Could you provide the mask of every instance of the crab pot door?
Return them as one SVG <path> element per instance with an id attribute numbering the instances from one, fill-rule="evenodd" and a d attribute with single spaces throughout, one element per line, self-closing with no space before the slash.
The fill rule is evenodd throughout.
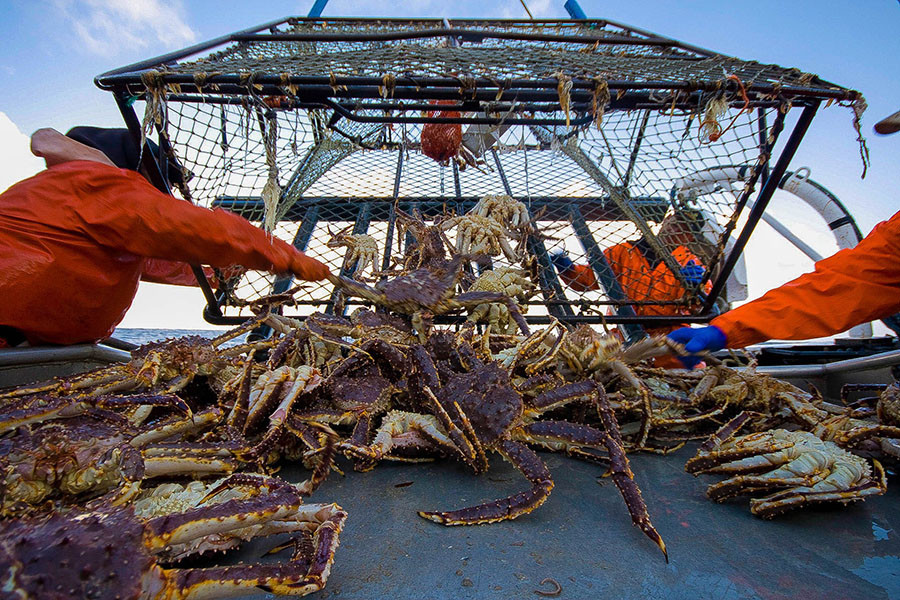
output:
<path id="1" fill-rule="evenodd" d="M 728 275 L 821 100 L 855 101 L 858 94 L 796 70 L 742 61 L 607 21 L 460 21 L 291 18 L 102 75 L 97 84 L 138 104 L 119 103 L 132 129 L 153 135 L 193 174 L 181 193 L 200 206 L 229 209 L 346 275 L 372 285 L 398 274 L 415 239 L 396 223 L 399 210 L 442 228 L 448 248 L 467 250 L 481 231 L 467 228 L 465 216 L 486 196 L 508 196 L 526 209 L 530 225 L 518 231 L 508 223 L 499 223 L 514 256 L 495 250 L 467 265 L 460 292 L 485 270 L 521 268 L 534 283 L 534 293 L 520 302 L 529 322 L 623 323 L 630 336 L 645 328 L 709 320 Z M 208 293 L 207 319 L 221 323 L 241 321 L 250 314 L 249 304 L 275 292 L 294 291 L 295 303 L 283 311 L 298 318 L 316 311 L 351 311 L 364 300 L 337 297 L 331 286 L 249 271 Z M 550 257 L 561 251 L 588 271 L 589 286 L 575 284 L 555 268 Z M 707 175 L 733 169 L 730 182 Z M 466 317 L 447 315 L 437 321 L 458 322 Z"/>

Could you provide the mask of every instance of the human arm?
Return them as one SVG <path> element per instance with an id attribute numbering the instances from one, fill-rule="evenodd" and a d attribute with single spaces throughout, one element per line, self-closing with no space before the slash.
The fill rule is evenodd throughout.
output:
<path id="1" fill-rule="evenodd" d="M 292 272 L 301 279 L 314 280 L 324 279 L 329 270 L 322 263 L 306 256 L 285 242 L 266 233 L 239 216 L 220 209 L 209 210 L 161 193 L 135 172 L 97 166 L 78 188 L 79 203 L 73 206 L 74 217 L 82 232 L 101 245 L 115 248 L 144 257 L 223 267 L 238 264 L 251 269 L 281 273 Z"/>
<path id="2" fill-rule="evenodd" d="M 595 274 L 590 266 L 586 265 L 576 265 L 563 250 L 550 255 L 551 261 L 556 268 L 562 281 L 573 290 L 579 292 L 594 290 L 599 289 Z"/>
<path id="3" fill-rule="evenodd" d="M 736 348 L 771 339 L 806 339 L 831 335 L 844 331 L 858 324 L 888 316 L 900 311 L 900 212 L 888 220 L 879 224 L 855 248 L 843 250 L 815 264 L 815 270 L 766 293 L 763 297 L 734 309 L 714 319 L 711 324 L 720 328 L 727 337 L 727 347 Z"/>
<path id="4" fill-rule="evenodd" d="M 36 131 L 31 138 L 31 151 L 36 156 L 44 158 L 47 168 L 70 161 L 81 160 L 101 163 L 114 166 L 113 162 L 101 151 L 83 144 L 72 139 L 51 128 L 43 128 Z"/>
<path id="5" fill-rule="evenodd" d="M 861 323 L 891 315 L 900 309 L 900 213 L 881 223 L 854 248 L 843 250 L 815 264 L 815 270 L 770 291 L 762 297 L 732 310 L 712 320 L 709 328 L 681 328 L 669 335 L 670 339 L 683 344 L 688 352 L 712 351 L 725 347 L 737 348 L 772 339 L 805 339 L 826 336 L 841 332 Z"/>
<path id="6" fill-rule="evenodd" d="M 198 282 L 191 266 L 183 262 L 159 259 L 146 259 L 141 275 L 141 280 L 146 282 L 185 286 L 197 286 Z M 219 272 L 223 279 L 227 280 L 240 275 L 244 269 L 238 265 Z M 211 286 L 215 289 L 218 284 L 218 280 L 213 269 L 209 267 L 202 267 L 203 272 Z"/>

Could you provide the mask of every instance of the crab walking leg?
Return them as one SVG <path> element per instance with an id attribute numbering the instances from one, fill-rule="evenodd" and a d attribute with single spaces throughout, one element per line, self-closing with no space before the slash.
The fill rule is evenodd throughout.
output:
<path id="1" fill-rule="evenodd" d="M 885 425 L 874 425 L 869 425 L 856 427 L 849 431 L 843 432 L 838 432 L 834 437 L 836 443 L 845 446 L 853 446 L 860 441 L 873 437 L 900 438 L 900 427 Z"/>
<path id="2" fill-rule="evenodd" d="M 448 512 L 418 512 L 421 517 L 446 525 L 469 525 L 490 523 L 514 519 L 519 516 L 529 513 L 545 502 L 554 486 L 549 470 L 535 452 L 523 444 L 510 440 L 502 440 L 495 449 L 517 468 L 532 484 L 532 489 L 496 501 Z"/>
<path id="3" fill-rule="evenodd" d="M 720 381 L 720 369 L 717 367 L 708 367 L 705 373 L 689 395 L 689 400 L 690 404 L 695 405 L 699 404 Z"/>
<path id="4" fill-rule="evenodd" d="M 227 425 L 241 431 L 244 429 L 249 412 L 249 402 L 252 384 L 252 376 L 253 360 L 247 360 L 244 364 L 241 375 L 240 384 L 238 385 L 236 398 L 227 418 Z"/>
<path id="5" fill-rule="evenodd" d="M 722 413 L 728 406 L 725 404 L 702 413 L 698 413 L 690 416 L 677 418 L 660 418 L 654 417 L 652 423 L 654 427 L 657 427 L 669 425 L 681 425 L 704 421 Z"/>
<path id="6" fill-rule="evenodd" d="M 149 534 L 145 544 L 152 550 L 161 550 L 167 546 L 185 543 L 200 537 L 229 531 L 272 520 L 282 520 L 288 518 L 298 510 L 302 504 L 302 500 L 297 490 L 291 487 L 273 490 L 266 498 L 254 498 L 246 500 L 231 500 L 212 507 L 201 507 L 178 514 L 154 518 L 147 522 Z"/>
<path id="7" fill-rule="evenodd" d="M 611 476 L 626 504 L 634 524 L 659 547 L 668 561 L 667 550 L 664 542 L 652 524 L 639 488 L 636 483 L 623 448 L 612 435 L 586 425 L 580 425 L 562 421 L 541 421 L 527 425 L 516 435 L 517 439 L 529 442 L 533 440 L 539 443 L 569 443 L 591 448 L 606 447 L 609 454 Z"/>
<path id="8" fill-rule="evenodd" d="M 590 380 L 585 380 L 575 383 L 565 384 L 538 395 L 532 402 L 532 408 L 526 410 L 530 412 L 543 413 L 561 407 L 578 399 L 593 395 L 597 389 L 597 384 Z"/>
<path id="9" fill-rule="evenodd" d="M 761 432 L 741 437 L 732 445 L 708 452 L 701 450 L 686 463 L 685 470 L 691 474 L 706 473 L 732 473 L 742 471 L 760 471 L 779 466 L 800 456 L 803 449 L 796 439 L 784 437 L 780 439 L 772 432 Z"/>
<path id="10" fill-rule="evenodd" d="M 477 473 L 482 473 L 487 471 L 489 467 L 487 456 L 483 446 L 472 425 L 467 415 L 462 409 L 458 403 L 454 401 L 453 405 L 463 427 L 464 434 L 471 442 L 475 449 L 477 461 L 475 471 Z"/>
<path id="11" fill-rule="evenodd" d="M 395 446 L 409 438 L 410 433 L 420 434 L 429 443 L 449 453 L 454 453 L 456 448 L 453 442 L 441 430 L 441 425 L 435 416 L 395 410 L 388 413 L 384 418 L 371 444 L 362 446 L 346 442 L 340 445 L 343 451 L 361 460 L 361 470 L 371 470 L 377 463 L 388 455 Z"/>
<path id="12" fill-rule="evenodd" d="M 298 489 L 305 495 L 310 495 L 321 485 L 330 473 L 334 465 L 334 461 L 337 450 L 337 443 L 339 436 L 331 429 L 326 425 L 315 423 L 311 423 L 311 427 L 319 430 L 317 437 L 320 444 L 321 450 L 318 454 L 316 463 L 308 480 L 300 484 Z"/>
<path id="13" fill-rule="evenodd" d="M 471 467 L 474 471 L 479 472 L 480 461 L 476 462 L 479 458 L 477 449 L 455 424 L 443 406 L 433 393 L 429 387 L 425 386 L 423 391 L 433 404 L 437 418 L 447 433 L 448 437 L 452 440 L 457 453 L 462 457 L 465 463 Z"/>
<path id="14" fill-rule="evenodd" d="M 294 596 L 303 596 L 323 589 L 330 574 L 342 527 L 347 515 L 336 505 L 310 505 L 295 513 L 297 521 L 319 521 L 312 538 L 313 555 L 308 559 L 302 541 L 295 542 L 295 548 L 290 564 L 267 565 L 257 564 L 201 569 L 164 569 L 161 574 L 165 578 L 168 595 L 164 598 L 175 600 L 209 600 L 241 596 L 260 590 L 277 595 Z"/>
<path id="15" fill-rule="evenodd" d="M 194 447 L 189 443 L 170 446 L 145 448 L 142 452 L 144 460 L 144 478 L 148 479 L 163 476 L 180 476 L 187 475 L 196 477 L 210 475 L 218 473 L 227 474 L 237 469 L 239 465 L 229 450 L 225 449 Z"/>
<path id="16" fill-rule="evenodd" d="M 751 499 L 751 513 L 764 518 L 770 518 L 790 509 L 817 502 L 841 502 L 845 504 L 854 501 L 860 500 L 867 496 L 885 494 L 887 485 L 885 471 L 877 460 L 873 461 L 875 468 L 877 480 L 871 478 L 868 466 L 861 457 L 854 457 L 860 460 L 851 464 L 843 465 L 819 482 L 808 488 L 796 488 L 777 493 L 761 499 Z"/>
<path id="17" fill-rule="evenodd" d="M 520 311 L 517 303 L 512 298 L 507 298 L 506 301 L 507 308 L 511 316 L 519 328 L 523 335 L 528 336 L 530 335 L 530 330 L 524 317 Z"/>
<path id="18" fill-rule="evenodd" d="M 546 352 L 545 356 L 534 363 L 526 366 L 525 370 L 527 374 L 531 375 L 540 371 L 557 360 L 558 354 L 565 341 L 568 334 L 566 329 L 557 321 L 544 331 L 550 331 L 554 326 L 558 327 L 559 333 L 556 339 L 551 345 L 550 349 Z"/>
<path id="19" fill-rule="evenodd" d="M 5 410 L 0 423 L 0 433 L 12 430 L 24 425 L 56 418 L 73 417 L 90 412 L 93 408 L 105 408 L 110 409 L 145 406 L 160 406 L 171 407 L 190 416 L 191 412 L 187 404 L 177 396 L 167 395 L 137 395 L 121 397 L 100 397 L 77 399 L 66 397 L 52 397 L 37 399 L 27 403 L 17 403 L 21 408 L 10 407 Z"/>
<path id="20" fill-rule="evenodd" d="M 689 473 L 698 473 L 709 467 L 714 465 L 722 461 L 717 461 L 711 457 L 715 450 L 722 447 L 734 434 L 742 428 L 751 417 L 750 412 L 741 412 L 711 435 L 700 447 L 697 455 L 688 460 L 685 466 L 685 470 Z M 749 451 L 742 456 L 748 456 L 757 452 Z M 735 456 L 732 458 L 741 458 L 741 456 Z"/>
<path id="21" fill-rule="evenodd" d="M 147 428 L 141 433 L 133 437 L 130 444 L 135 447 L 143 447 L 149 444 L 162 441 L 175 436 L 182 436 L 187 433 L 196 433 L 213 426 L 219 422 L 223 414 L 221 409 L 214 407 L 188 417 L 180 417 L 166 421 L 151 428 Z"/>
<path id="22" fill-rule="evenodd" d="M 812 450 L 805 448 L 802 454 L 782 465 L 781 467 L 760 475 L 737 475 L 712 485 L 707 490 L 708 497 L 716 501 L 720 501 L 746 493 L 748 490 L 757 491 L 776 488 L 812 486 L 827 478 L 836 460 L 825 452 Z M 738 471 L 740 467 L 731 467 Z M 731 465 L 722 465 L 726 467 Z M 716 472 L 712 470 L 707 472 Z"/>

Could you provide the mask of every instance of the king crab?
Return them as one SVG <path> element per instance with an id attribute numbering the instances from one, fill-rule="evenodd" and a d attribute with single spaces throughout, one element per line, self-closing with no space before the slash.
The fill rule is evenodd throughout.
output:
<path id="1" fill-rule="evenodd" d="M 372 236 L 365 234 L 350 234 L 353 225 L 334 234 L 326 244 L 327 248 L 335 248 L 346 247 L 347 251 L 344 260 L 344 265 L 349 268 L 355 266 L 352 277 L 357 280 L 362 279 L 363 272 L 371 265 L 371 271 L 374 276 L 379 270 L 377 264 L 379 252 L 377 242 Z"/>
<path id="2" fill-rule="evenodd" d="M 601 386 L 589 380 L 573 383 L 528 398 L 512 386 L 508 371 L 493 362 L 483 363 L 465 342 L 460 342 L 458 362 L 471 370 L 462 373 L 444 372 L 444 385 L 428 351 L 422 346 L 411 348 L 413 363 L 417 365 L 417 375 L 410 378 L 411 393 L 421 394 L 423 407 L 430 405 L 429 414 L 391 412 L 386 418 L 369 449 L 371 459 L 378 460 L 398 448 L 424 450 L 457 456 L 478 474 L 488 470 L 487 451 L 497 452 L 514 465 L 532 484 L 531 489 L 500 500 L 448 512 L 419 512 L 421 517 L 447 525 L 471 525 L 513 519 L 534 510 L 546 501 L 553 487 L 553 480 L 545 464 L 526 444 L 535 444 L 551 449 L 604 449 L 608 452 L 612 477 L 626 501 L 634 523 L 666 553 L 665 544 L 653 526 L 627 460 L 614 416 Z M 563 421 L 534 421 L 541 414 L 586 396 L 594 399 L 605 430 Z"/>
<path id="3" fill-rule="evenodd" d="M 143 480 L 164 475 L 199 477 L 230 472 L 238 466 L 231 449 L 224 443 L 210 444 L 184 441 L 164 442 L 176 436 L 180 439 L 214 425 L 220 420 L 221 411 L 215 408 L 186 417 L 177 415 L 143 427 L 135 427 L 119 414 L 97 410 L 90 414 L 47 422 L 33 428 L 21 427 L 15 434 L 0 441 L 0 515 L 13 516 L 34 512 L 40 508 L 64 503 L 69 504 L 108 492 L 105 502 L 118 506 L 129 502 L 138 492 Z"/>
<path id="4" fill-rule="evenodd" d="M 885 472 L 878 461 L 873 461 L 875 475 L 865 459 L 845 451 L 832 442 L 822 440 L 808 432 L 778 429 L 734 437 L 736 433 L 750 418 L 749 413 L 741 413 L 709 438 L 684 468 L 690 473 L 721 473 L 731 475 L 728 479 L 708 487 L 707 496 L 717 501 L 744 494 L 773 491 L 769 496 L 751 499 L 751 512 L 759 517 L 769 518 L 793 508 L 815 503 L 834 502 L 845 504 L 873 495 L 883 494 L 886 490 Z"/>
<path id="5" fill-rule="evenodd" d="M 224 343 L 257 328 L 264 317 L 250 321 L 211 340 L 200 336 L 189 336 L 145 344 L 132 352 L 132 360 L 127 363 L 114 365 L 67 378 L 56 379 L 44 384 L 16 388 L 0 393 L 0 401 L 38 394 L 58 396 L 98 396 L 139 390 L 162 394 L 173 394 L 183 390 L 196 376 L 213 376 L 226 369 L 233 358 L 273 344 L 268 340 L 226 348 L 220 348 Z"/>
<path id="6" fill-rule="evenodd" d="M 411 273 L 380 282 L 374 288 L 347 278 L 330 274 L 328 280 L 348 295 L 361 297 L 387 309 L 411 317 L 411 322 L 423 344 L 427 338 L 428 328 L 426 321 L 431 317 L 474 308 L 483 303 L 503 302 L 523 333 L 528 336 L 528 327 L 514 300 L 501 293 L 493 292 L 467 292 L 456 295 L 456 289 L 463 272 L 463 256 L 457 255 L 442 269 L 419 268 Z"/>
<path id="7" fill-rule="evenodd" d="M 277 595 L 305 595 L 325 587 L 346 515 L 336 504 L 303 504 L 301 490 L 276 478 L 257 477 L 252 482 L 262 493 L 143 520 L 137 517 L 132 507 L 100 509 L 94 512 L 75 512 L 0 522 L 0 573 L 4 574 L 4 592 L 11 597 L 26 599 L 61 598 L 92 598 L 98 600 L 169 600 L 207 598 L 224 598 L 261 589 Z M 240 530 L 262 536 L 274 531 L 300 534 L 292 543 L 293 551 L 287 562 L 268 564 L 249 564 L 201 569 L 164 568 L 161 556 L 177 548 L 204 548 L 203 539 L 231 533 Z M 224 486 L 251 483 L 250 476 L 238 476 Z"/>

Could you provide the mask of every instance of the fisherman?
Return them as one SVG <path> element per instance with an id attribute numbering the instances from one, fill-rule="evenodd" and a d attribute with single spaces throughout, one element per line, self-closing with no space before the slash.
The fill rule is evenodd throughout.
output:
<path id="1" fill-rule="evenodd" d="M 691 354 L 720 350 L 724 348 L 739 348 L 773 339 L 799 340 L 832 335 L 869 321 L 888 318 L 900 310 L 900 211 L 889 219 L 880 223 L 854 248 L 842 250 L 831 256 L 815 263 L 814 270 L 768 292 L 759 298 L 712 319 L 709 326 L 697 328 L 683 327 L 668 334 L 671 340 L 684 345 L 684 349 Z M 875 124 L 876 133 L 885 134 L 900 132 L 900 111 Z M 703 359 L 696 356 L 678 357 L 686 368 L 692 368 Z"/>
<path id="2" fill-rule="evenodd" d="M 196 283 L 188 264 L 202 264 L 219 268 L 240 267 L 282 274 L 290 273 L 300 279 L 314 281 L 325 279 L 329 271 L 325 265 L 227 211 L 202 208 L 169 195 L 169 189 L 157 189 L 138 172 L 139 152 L 128 130 L 75 127 L 65 136 L 52 129 L 39 129 L 31 138 L 32 153 L 45 159 L 47 169 L 8 188 L 0 197 L 0 347 L 17 345 L 25 341 L 32 345 L 96 342 L 110 335 L 133 301 L 140 280 L 183 285 Z M 181 184 L 184 176 L 182 166 L 170 160 L 165 168 L 171 182 Z M 160 151 L 151 141 L 148 145 L 156 157 Z"/>
<path id="3" fill-rule="evenodd" d="M 645 237 L 632 242 L 626 241 L 606 249 L 604 255 L 626 296 L 634 302 L 664 303 L 678 301 L 685 295 L 685 289 Z M 695 215 L 684 210 L 679 210 L 664 218 L 656 238 L 667 248 L 675 247 L 671 255 L 680 266 L 682 280 L 690 286 L 698 286 L 703 282 L 706 272 L 701 260 L 691 249 L 698 245 L 699 231 L 703 224 Z M 580 292 L 600 289 L 595 274 L 589 265 L 575 265 L 563 250 L 551 255 L 551 260 L 557 269 L 561 280 L 574 291 Z M 639 304 L 634 308 L 638 316 L 685 314 L 688 309 L 664 304 Z M 657 328 L 652 333 L 661 334 L 667 333 L 672 328 Z M 703 291 L 710 290 L 708 282 Z"/>

